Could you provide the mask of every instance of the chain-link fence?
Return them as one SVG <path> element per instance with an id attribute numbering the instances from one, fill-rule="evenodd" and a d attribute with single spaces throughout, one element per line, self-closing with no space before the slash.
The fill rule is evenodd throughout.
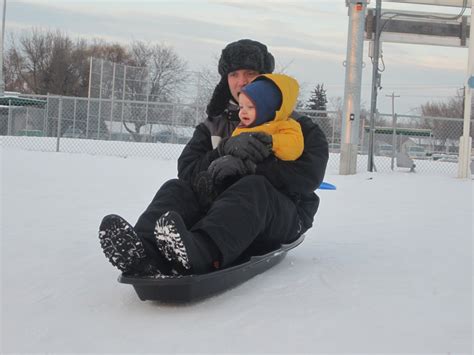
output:
<path id="1" fill-rule="evenodd" d="M 76 97 L 46 96 L 14 98 L 0 106 L 0 135 L 2 139 L 2 146 L 33 150 L 83 153 L 122 156 L 136 156 L 166 159 L 177 159 L 186 143 L 190 140 L 196 125 L 205 119 L 205 106 L 108 99 L 91 99 Z M 377 116 L 374 134 L 374 161 L 377 171 L 410 170 L 455 176 L 457 172 L 457 164 L 459 148 L 459 138 L 462 134 L 463 119 L 459 118 L 444 118 L 381 114 Z M 319 124 L 328 139 L 330 152 L 329 171 L 338 173 L 339 163 L 341 124 L 341 113 L 336 111 L 304 111 L 298 111 L 310 117 Z M 369 127 L 361 125 L 358 165 L 358 172 L 367 171 L 367 163 Z M 401 165 L 402 157 L 406 162 Z"/>
<path id="2" fill-rule="evenodd" d="M 374 160 L 375 168 L 379 171 L 386 171 L 409 168 L 417 172 L 438 172 L 449 175 L 456 175 L 459 152 L 459 139 L 463 133 L 463 118 L 447 118 L 406 115 L 397 115 L 379 114 L 376 120 L 379 124 L 375 127 L 374 136 Z M 361 140 L 361 154 L 367 154 L 369 127 L 364 127 Z M 473 120 L 471 120 L 471 137 L 473 134 Z"/>
<path id="3" fill-rule="evenodd" d="M 91 99 L 75 97 L 48 96 L 44 97 L 35 96 L 36 106 L 28 105 L 30 98 L 22 98 L 10 105 L 4 105 L 0 110 L 0 135 L 3 135 L 2 146 L 42 151 L 79 152 L 97 154 L 127 156 L 138 156 L 168 159 L 177 159 L 183 147 L 192 136 L 195 126 L 204 119 L 204 107 L 192 105 L 118 100 Z"/>

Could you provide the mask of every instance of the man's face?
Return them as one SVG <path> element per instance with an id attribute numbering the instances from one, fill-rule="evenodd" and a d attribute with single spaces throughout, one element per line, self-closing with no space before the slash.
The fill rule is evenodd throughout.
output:
<path id="1" fill-rule="evenodd" d="M 239 117 L 242 125 L 246 127 L 250 126 L 256 119 L 256 109 L 253 102 L 243 93 L 242 92 L 239 96 Z"/>
<path id="2" fill-rule="evenodd" d="M 244 86 L 249 83 L 259 75 L 258 71 L 252 70 L 244 69 L 240 69 L 229 73 L 227 77 L 230 91 L 235 101 L 238 102 L 238 94 Z"/>

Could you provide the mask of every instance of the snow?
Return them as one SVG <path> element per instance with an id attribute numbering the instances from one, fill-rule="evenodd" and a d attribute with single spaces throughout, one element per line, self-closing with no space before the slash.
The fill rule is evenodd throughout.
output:
<path id="1" fill-rule="evenodd" d="M 1 245 L 1 353 L 8 353 L 281 353 L 472 353 L 472 259 L 473 181 L 446 176 L 402 172 L 390 173 L 361 173 L 350 176 L 340 176 L 330 171 L 324 180 L 337 186 L 337 191 L 320 191 L 321 203 L 314 228 L 307 232 L 304 243 L 290 252 L 280 264 L 234 289 L 198 303 L 175 305 L 139 300 L 132 287 L 116 282 L 119 272 L 108 263 L 101 251 L 97 235 L 98 226 L 104 214 L 117 213 L 134 223 L 161 184 L 176 175 L 176 161 L 133 157 L 112 157 L 72 153 L 37 152 L 3 147 L 2 154 L 1 194 L 2 224 Z"/>

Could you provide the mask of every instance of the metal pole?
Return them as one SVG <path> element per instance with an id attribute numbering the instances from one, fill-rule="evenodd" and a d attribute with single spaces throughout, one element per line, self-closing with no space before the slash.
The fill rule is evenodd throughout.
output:
<path id="1" fill-rule="evenodd" d="M 62 96 L 60 96 L 59 99 L 58 117 L 57 130 L 56 152 L 59 152 L 60 146 L 61 127 L 62 113 Z"/>
<path id="2" fill-rule="evenodd" d="M 147 95 L 147 99 L 145 105 L 145 127 L 148 123 L 148 116 L 149 100 L 149 95 Z"/>
<path id="3" fill-rule="evenodd" d="M 110 141 L 112 136 L 113 122 L 113 114 L 114 100 L 115 82 L 116 67 L 116 63 L 114 63 L 113 66 L 112 85 L 112 95 L 111 99 L 110 118 L 109 139 Z"/>
<path id="4" fill-rule="evenodd" d="M 149 141 L 152 142 L 153 142 L 153 136 L 152 138 L 153 130 L 152 132 L 153 125 L 154 124 L 150 123 L 149 132 Z M 152 107 L 153 108 L 154 108 L 153 104 Z"/>
<path id="5" fill-rule="evenodd" d="M 360 112 L 361 80 L 362 76 L 362 64 L 365 17 L 367 5 L 367 0 L 362 1 L 348 0 L 349 12 L 349 20 L 346 59 L 344 102 L 343 119 L 341 134 L 341 143 L 340 166 L 339 172 L 341 175 L 356 174 L 357 157 L 359 140 Z"/>
<path id="6" fill-rule="evenodd" d="M 395 99 L 395 97 L 400 97 L 399 95 L 395 95 L 393 91 L 391 95 L 386 95 L 387 97 L 391 97 L 392 101 L 392 144 L 391 165 L 391 169 L 393 172 L 394 168 L 394 164 L 396 147 L 396 117 L 394 105 Z"/>
<path id="7" fill-rule="evenodd" d="M 333 117 L 332 127 L 331 142 L 332 144 L 336 143 L 334 141 L 335 137 L 336 123 L 336 117 L 338 113 L 336 111 Z"/>
<path id="8" fill-rule="evenodd" d="M 396 131 L 397 125 L 397 115 L 395 112 L 393 115 L 393 127 L 392 146 L 392 153 L 391 164 L 392 172 L 394 169 L 394 164 L 397 151 L 397 135 Z"/>
<path id="9" fill-rule="evenodd" d="M 87 109 L 86 128 L 86 139 L 88 138 L 89 132 L 90 107 L 91 95 L 91 85 L 93 65 L 93 58 L 91 55 L 90 60 L 90 64 L 89 81 L 88 96 Z"/>
<path id="10" fill-rule="evenodd" d="M 4 48 L 4 42 L 5 28 L 6 8 L 6 0 L 3 0 L 3 13 L 2 20 L 1 39 L 1 43 L 0 52 L 1 50 L 0 57 L 0 96 L 3 96 L 5 91 L 5 85 L 3 72 L 3 68 Z"/>
<path id="11" fill-rule="evenodd" d="M 471 6 L 470 36 L 469 41 L 468 64 L 468 79 L 465 84 L 464 109 L 463 135 L 460 139 L 458 165 L 458 178 L 470 178 L 472 173 L 470 170 L 471 159 L 472 139 L 470 135 L 471 106 L 472 98 L 472 91 L 474 84 L 474 28 L 473 16 L 474 12 L 474 1 Z"/>
<path id="12" fill-rule="evenodd" d="M 12 118 L 11 105 L 11 101 L 9 98 L 8 103 L 8 115 L 7 132 L 10 137 L 12 134 Z"/>
<path id="13" fill-rule="evenodd" d="M 73 136 L 75 136 L 76 117 L 77 103 L 77 97 L 75 97 L 74 100 L 74 104 L 73 121 Z"/>
<path id="14" fill-rule="evenodd" d="M 124 73 L 123 86 L 122 97 L 121 116 L 120 135 L 121 137 L 122 135 L 124 123 L 124 109 L 125 101 L 126 83 L 126 77 L 127 67 L 125 64 L 124 69 Z"/>
<path id="15" fill-rule="evenodd" d="M 49 94 L 48 92 L 46 102 L 46 106 L 44 111 L 44 115 L 43 129 L 44 135 L 49 137 L 48 126 L 49 128 L 48 122 L 49 114 L 48 116 L 49 110 L 48 111 L 49 103 Z"/>
<path id="16" fill-rule="evenodd" d="M 30 130 L 29 125 L 29 118 L 28 111 L 29 113 L 28 107 L 24 107 L 26 108 L 25 123 L 25 127 L 26 135 L 30 134 L 27 132 Z"/>
<path id="17" fill-rule="evenodd" d="M 380 48 L 380 36 L 381 4 L 381 0 L 376 0 L 375 22 L 374 47 L 372 62 L 373 63 L 372 72 L 372 85 L 371 98 L 370 121 L 369 139 L 368 150 L 368 171 L 373 172 L 374 170 L 374 163 L 373 159 L 374 149 L 375 116 L 377 106 L 377 91 L 379 87 L 379 75 L 378 68 L 379 64 Z"/>
<path id="18" fill-rule="evenodd" d="M 97 139 L 101 138 L 100 137 L 100 131 L 101 113 L 102 93 L 103 75 L 103 71 L 104 61 L 105 60 L 101 59 L 101 67 L 100 78 L 99 97 L 98 114 L 97 125 L 98 123 L 97 132 Z"/>

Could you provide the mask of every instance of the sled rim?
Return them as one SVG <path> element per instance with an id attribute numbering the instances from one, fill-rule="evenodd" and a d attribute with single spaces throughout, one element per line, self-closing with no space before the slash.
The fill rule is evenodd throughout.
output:
<path id="1" fill-rule="evenodd" d="M 282 244 L 280 248 L 262 255 L 254 256 L 250 257 L 250 259 L 243 263 L 235 265 L 219 270 L 204 274 L 178 275 L 162 275 L 158 277 L 152 277 L 132 275 L 128 275 L 120 274 L 117 281 L 124 284 L 130 284 L 136 286 L 156 285 L 158 283 L 161 285 L 182 285 L 188 283 L 194 283 L 209 279 L 221 277 L 226 274 L 230 274 L 238 270 L 253 267 L 261 263 L 266 262 L 272 257 L 276 257 L 281 254 L 285 254 L 290 250 L 294 248 L 303 242 L 305 236 L 303 233 L 299 238 L 292 242 L 287 244 Z"/>

